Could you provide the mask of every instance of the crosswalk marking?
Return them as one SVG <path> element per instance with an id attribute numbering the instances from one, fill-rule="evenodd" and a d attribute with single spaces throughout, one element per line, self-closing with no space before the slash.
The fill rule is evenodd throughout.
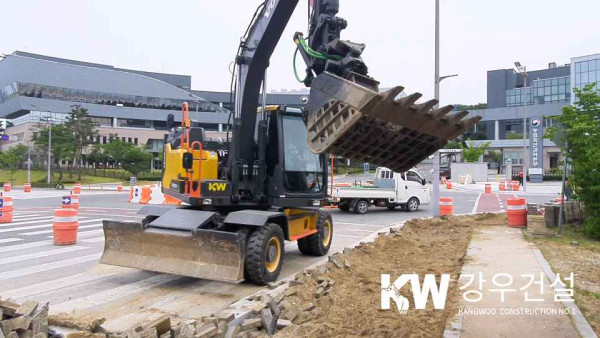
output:
<path id="1" fill-rule="evenodd" d="M 18 241 L 22 241 L 24 239 L 16 238 L 6 238 L 4 239 L 0 239 L 0 244 L 3 243 L 9 243 Z"/>
<path id="2" fill-rule="evenodd" d="M 51 233 L 53 232 L 53 229 L 48 229 L 50 230 L 44 230 L 32 232 L 21 233 L 18 235 L 24 235 L 29 236 L 42 234 Z M 102 223 L 96 223 L 98 224 L 85 225 L 81 226 L 81 224 L 78 228 L 79 230 L 84 229 L 99 227 L 103 226 L 102 225 Z M 93 221 L 99 221 L 97 220 L 90 220 Z"/>
<path id="3" fill-rule="evenodd" d="M 17 222 L 8 223 L 0 224 L 0 228 L 18 225 L 23 225 L 39 223 L 53 220 L 53 216 L 47 216 L 42 219 L 29 221 Z M 78 219 L 88 219 L 91 217 L 81 217 Z"/>
<path id="4" fill-rule="evenodd" d="M 103 229 L 100 229 L 96 230 L 92 230 L 79 233 L 78 232 L 78 237 L 79 239 L 99 236 L 100 234 L 103 238 Z M 47 238 L 53 238 L 53 235 L 49 235 L 51 236 L 47 236 Z"/>
<path id="5" fill-rule="evenodd" d="M 1 273 L 0 276 L 0 280 L 7 280 L 13 278 L 25 276 L 47 271 L 60 268 L 72 266 L 72 265 L 82 263 L 94 261 L 98 260 L 101 256 L 101 252 L 96 254 L 93 254 L 55 262 L 18 269 Z"/>
<path id="6" fill-rule="evenodd" d="M 49 214 L 44 216 L 31 217 L 31 215 L 13 216 L 13 221 L 26 220 L 47 219 L 45 218 L 48 218 L 54 216 Z"/>
<path id="7" fill-rule="evenodd" d="M 50 227 L 54 224 L 51 223 L 47 223 L 45 224 L 35 225 L 22 227 L 18 227 L 7 229 L 0 229 L 0 233 L 17 231 L 28 230 Z M 97 222 L 100 220 L 98 219 L 91 219 L 89 220 L 79 221 L 79 224 L 86 223 Z"/>
<path id="8" fill-rule="evenodd" d="M 52 309 L 57 313 L 62 312 L 70 313 L 73 309 L 84 310 L 98 305 L 107 303 L 127 296 L 132 295 L 183 277 L 166 274 L 161 274 L 155 276 L 122 286 L 116 288 L 93 294 L 89 296 L 75 299 L 54 305 Z"/>
<path id="9" fill-rule="evenodd" d="M 32 259 L 41 258 L 49 256 L 62 254 L 65 253 L 88 249 L 88 247 L 78 246 L 73 246 L 69 247 L 66 247 L 39 252 L 27 254 L 5 258 L 0 258 L 0 265 L 18 262 Z"/>
<path id="10" fill-rule="evenodd" d="M 89 239 L 82 240 L 82 242 L 89 243 L 103 242 L 104 240 L 104 236 L 103 236 L 101 237 L 100 237 Z"/>
<path id="11" fill-rule="evenodd" d="M 39 241 L 21 244 L 2 247 L 0 247 L 0 253 L 32 248 L 53 244 L 53 240 L 45 240 L 43 241 Z"/>

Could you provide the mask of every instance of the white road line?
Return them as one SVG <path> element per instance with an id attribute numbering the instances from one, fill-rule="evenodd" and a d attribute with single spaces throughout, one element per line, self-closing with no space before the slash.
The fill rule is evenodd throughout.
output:
<path id="1" fill-rule="evenodd" d="M 73 246 L 69 247 L 66 247 L 39 252 L 27 254 L 5 258 L 0 259 L 0 265 L 18 262 L 33 259 L 62 254 L 65 253 L 88 249 L 88 247 L 78 246 Z"/>
<path id="2" fill-rule="evenodd" d="M 53 244 L 53 241 L 49 240 L 45 240 L 43 241 L 39 241 L 21 244 L 15 245 L 10 246 L 0 247 L 0 253 L 13 251 L 32 248 Z"/>
<path id="3" fill-rule="evenodd" d="M 386 226 L 386 225 L 367 224 L 352 223 L 346 222 L 334 221 L 334 225 L 337 224 L 353 225 L 356 226 L 364 226 L 375 227 L 382 228 Z"/>
<path id="4" fill-rule="evenodd" d="M 477 211 L 481 196 L 482 196 L 482 193 L 480 192 L 476 200 L 473 208 L 471 212 L 471 214 L 475 214 Z"/>
<path id="5" fill-rule="evenodd" d="M 53 306 L 53 311 L 57 313 L 63 312 L 70 313 L 73 309 L 77 309 L 78 311 L 87 309 L 129 296 L 172 281 L 183 277 L 166 274 L 161 274 L 132 283 L 87 296 L 67 301 Z"/>
<path id="6" fill-rule="evenodd" d="M 91 243 L 102 242 L 106 239 L 104 239 L 104 236 L 103 236 L 95 238 L 94 238 L 83 240 L 80 242 Z"/>
<path id="7" fill-rule="evenodd" d="M 48 217 L 43 217 L 43 219 L 27 221 L 18 222 L 6 223 L 0 224 L 0 228 L 18 225 L 22 225 L 38 223 L 49 221 L 51 221 L 53 220 L 53 216 L 46 216 Z M 81 217 L 84 218 L 90 218 L 88 217 Z"/>
<path id="8" fill-rule="evenodd" d="M 343 228 L 343 230 L 348 230 L 361 232 L 365 232 L 370 233 L 375 232 L 372 230 L 368 230 L 352 228 Z"/>
<path id="9" fill-rule="evenodd" d="M 45 224 L 37 225 L 22 227 L 17 227 L 9 229 L 0 229 L 0 233 L 18 231 L 36 229 L 44 228 L 48 227 L 52 227 L 53 223 L 47 223 Z M 88 219 L 90 220 L 79 221 L 79 224 L 86 223 L 97 222 L 102 220 L 98 219 Z"/>
<path id="10" fill-rule="evenodd" d="M 16 238 L 6 238 L 4 239 L 0 239 L 0 244 L 3 243 L 9 243 L 18 241 L 22 241 L 24 239 Z"/>
<path id="11" fill-rule="evenodd" d="M 74 258 L 35 266 L 31 266 L 21 269 L 17 269 L 0 274 L 0 280 L 6 280 L 18 277 L 21 277 L 34 274 L 51 270 L 65 267 L 69 267 L 75 264 L 84 263 L 86 262 L 97 261 L 101 256 L 100 252 L 95 254 L 93 254 Z"/>
<path id="12" fill-rule="evenodd" d="M 70 276 L 39 283 L 16 289 L 3 291 L 3 293 L 14 299 L 17 299 L 20 304 L 24 297 L 31 298 L 35 295 L 81 284 L 111 276 L 119 272 L 116 272 L 105 275 L 93 275 L 86 272 Z"/>
<path id="13" fill-rule="evenodd" d="M 347 235 L 344 235 L 335 233 L 334 236 L 335 237 L 343 237 L 358 238 L 363 238 L 364 236 Z"/>
<path id="14" fill-rule="evenodd" d="M 50 230 L 46 230 L 31 232 L 23 233 L 19 233 L 19 235 L 24 235 L 29 236 L 43 234 L 49 233 L 53 233 L 53 229 L 48 229 Z M 84 229 L 100 227 L 102 227 L 102 223 L 96 223 L 98 224 L 94 224 L 81 226 L 78 227 L 79 230 Z M 98 220 L 93 220 L 96 221 Z"/>
<path id="15" fill-rule="evenodd" d="M 36 217 L 31 217 L 31 215 L 18 216 L 14 216 L 13 214 L 13 221 L 18 220 L 16 221 L 24 220 L 28 220 L 45 219 L 51 217 L 53 217 L 53 215 L 48 215 Z"/>

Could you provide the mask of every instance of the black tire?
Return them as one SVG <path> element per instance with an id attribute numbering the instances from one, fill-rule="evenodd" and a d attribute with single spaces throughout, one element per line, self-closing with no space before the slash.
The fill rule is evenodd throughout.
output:
<path id="1" fill-rule="evenodd" d="M 333 238 L 333 222 L 330 214 L 324 210 L 319 210 L 319 213 L 317 223 L 317 233 L 307 237 L 298 240 L 298 247 L 300 252 L 305 255 L 318 256 L 323 256 L 327 254 L 331 246 Z"/>
<path id="2" fill-rule="evenodd" d="M 338 209 L 342 210 L 340 211 L 348 212 L 350 209 L 350 203 L 348 202 L 344 203 L 342 203 L 338 204 Z"/>
<path id="3" fill-rule="evenodd" d="M 254 231 L 250 236 L 248 241 L 245 265 L 246 280 L 258 285 L 265 285 L 276 280 L 279 276 L 283 263 L 285 249 L 283 232 L 280 226 L 274 223 L 268 223 Z M 274 268 L 268 269 L 269 265 L 275 257 L 268 258 L 268 255 L 274 255 L 270 248 L 275 246 L 272 241 L 276 239 L 278 242 L 278 251 L 277 262 Z"/>
<path id="4" fill-rule="evenodd" d="M 409 212 L 414 212 L 418 210 L 420 204 L 418 199 L 414 197 L 413 197 L 409 199 L 406 205 L 406 210 Z"/>
<path id="5" fill-rule="evenodd" d="M 355 206 L 354 211 L 357 214 L 365 214 L 368 212 L 369 206 L 369 202 L 366 200 L 362 199 L 357 202 Z"/>

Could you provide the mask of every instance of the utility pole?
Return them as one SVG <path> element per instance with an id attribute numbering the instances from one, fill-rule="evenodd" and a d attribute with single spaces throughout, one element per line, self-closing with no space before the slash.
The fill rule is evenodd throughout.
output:
<path id="1" fill-rule="evenodd" d="M 52 122 L 52 118 L 50 117 L 48 118 L 49 124 L 48 143 L 48 159 L 47 178 L 47 184 L 50 184 L 51 166 L 51 142 Z"/>
<path id="2" fill-rule="evenodd" d="M 523 191 L 526 192 L 527 190 L 527 170 L 529 157 L 527 151 L 526 141 L 527 129 L 526 104 L 527 100 L 522 101 L 523 117 L 523 171 L 522 169 L 523 175 Z M 514 63 L 518 72 L 523 76 L 524 82 L 522 91 L 524 92 L 527 85 L 527 78 L 528 74 L 525 66 L 522 66 L 518 61 Z M 523 95 L 520 96 L 523 97 Z M 512 175 L 512 173 L 509 174 Z"/>
<path id="3" fill-rule="evenodd" d="M 440 39 L 439 28 L 439 0 L 435 0 L 435 63 L 434 86 L 434 97 L 438 102 L 433 109 L 439 109 L 440 91 L 440 82 L 447 78 L 459 76 L 456 74 L 440 77 L 440 52 L 439 43 Z M 440 158 L 439 151 L 435 152 L 433 162 L 434 160 L 433 186 L 432 207 L 433 217 L 440 217 L 439 208 L 439 187 L 440 183 L 439 179 L 440 173 L 440 165 L 439 167 Z"/>

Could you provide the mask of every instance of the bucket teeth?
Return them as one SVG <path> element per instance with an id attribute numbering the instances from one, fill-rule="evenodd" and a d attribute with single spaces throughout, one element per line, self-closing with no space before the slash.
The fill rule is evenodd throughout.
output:
<path id="1" fill-rule="evenodd" d="M 469 129 L 482 118 L 476 117 L 462 120 L 469 112 L 461 112 L 445 116 L 453 110 L 452 105 L 432 110 L 438 101 L 432 100 L 419 104 L 415 103 L 423 95 L 416 93 L 397 99 L 395 98 L 404 90 L 402 86 L 395 87 L 384 94 L 329 73 L 323 73 L 313 80 L 307 120 L 309 148 L 316 153 L 330 153 L 356 161 L 387 167 L 398 172 L 405 171 L 413 167 L 455 138 Z"/>

